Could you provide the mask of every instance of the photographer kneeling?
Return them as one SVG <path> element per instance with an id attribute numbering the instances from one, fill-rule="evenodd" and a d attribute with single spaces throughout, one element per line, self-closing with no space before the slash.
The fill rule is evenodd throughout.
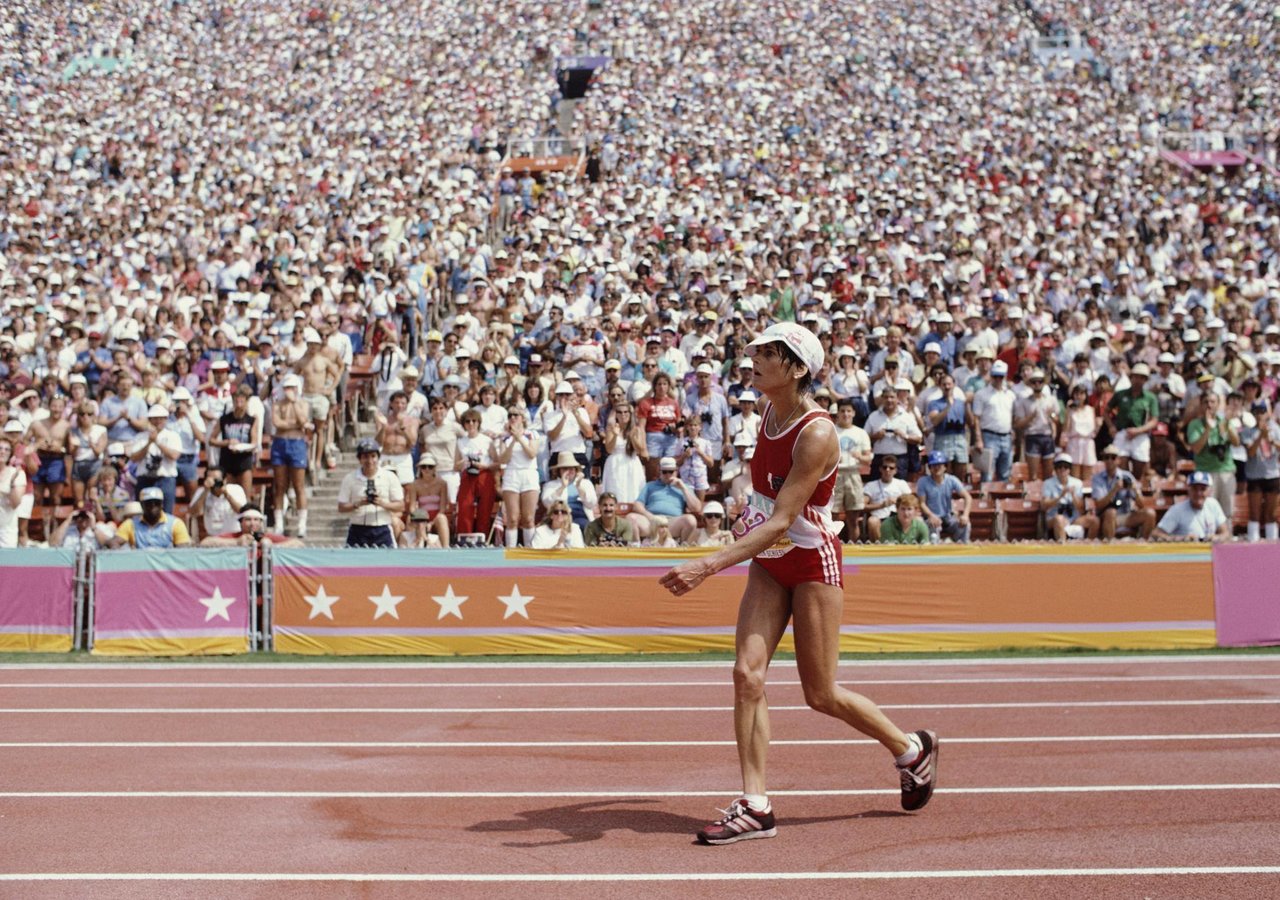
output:
<path id="1" fill-rule="evenodd" d="M 267 532 L 265 528 L 265 515 L 256 505 L 246 504 L 239 510 L 239 529 L 207 537 L 200 542 L 200 547 L 227 547 L 271 544 L 277 547 L 304 547 L 303 541 L 282 534 Z"/>
<path id="2" fill-rule="evenodd" d="M 404 491 L 398 476 L 392 470 L 379 468 L 381 452 L 376 441 L 366 438 L 357 443 L 357 454 L 361 468 L 346 475 L 342 480 L 338 496 L 338 512 L 351 514 L 346 543 L 346 547 L 396 547 L 391 519 L 404 511 Z"/>

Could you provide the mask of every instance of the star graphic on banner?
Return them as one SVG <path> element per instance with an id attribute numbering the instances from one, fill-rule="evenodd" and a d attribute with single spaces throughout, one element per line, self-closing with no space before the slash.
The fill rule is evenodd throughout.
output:
<path id="1" fill-rule="evenodd" d="M 375 621 L 383 615 L 389 615 L 393 618 L 399 619 L 397 608 L 398 604 L 404 600 L 404 596 L 395 596 L 390 593 L 389 585 L 385 584 L 381 595 L 372 595 L 367 598 L 378 607 L 373 617 Z"/>
<path id="2" fill-rule="evenodd" d="M 460 608 L 463 603 L 467 601 L 468 596 L 454 594 L 451 584 L 448 584 L 445 595 L 433 596 L 432 599 L 440 605 L 438 620 L 442 619 L 448 614 L 455 615 L 459 620 L 463 618 Z"/>
<path id="3" fill-rule="evenodd" d="M 332 621 L 334 617 L 332 613 L 332 607 L 340 598 L 336 595 L 327 595 L 321 584 L 314 595 L 304 595 L 304 600 L 312 607 L 308 619 L 314 619 L 321 614 Z"/>
<path id="4" fill-rule="evenodd" d="M 212 596 L 199 598 L 199 602 L 206 606 L 207 610 L 205 621 L 210 621 L 216 616 L 230 623 L 228 611 L 229 606 L 237 600 L 236 596 L 224 597 L 221 593 L 219 587 L 215 587 Z"/>
<path id="5" fill-rule="evenodd" d="M 533 595 L 522 595 L 519 590 L 518 584 L 514 584 L 511 593 L 507 595 L 498 595 L 498 599 L 507 607 L 504 616 L 504 620 L 510 617 L 514 614 L 518 614 L 528 620 L 527 606 L 534 597 Z"/>

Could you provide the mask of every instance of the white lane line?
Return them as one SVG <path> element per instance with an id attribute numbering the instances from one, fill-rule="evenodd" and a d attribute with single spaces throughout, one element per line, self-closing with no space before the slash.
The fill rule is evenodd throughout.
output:
<path id="1" fill-rule="evenodd" d="M 138 661 L 39 663 L 0 663 L 0 671 L 72 671 L 95 670 L 131 671 L 270 670 L 274 671 L 361 670 L 392 671 L 430 670 L 579 669 L 690 669 L 725 668 L 727 660 L 652 661 L 636 660 L 596 661 L 428 662 L 414 661 L 392 662 L 328 662 L 319 657 L 313 662 L 280 662 L 262 663 L 234 660 L 219 663 L 197 662 L 142 662 Z M 1099 665 L 1204 664 L 1237 663 L 1250 665 L 1268 663 L 1280 666 L 1280 652 L 1232 652 L 1223 654 L 1183 655 L 1177 654 L 1019 657 L 847 660 L 840 663 L 840 668 L 895 668 L 1011 666 L 1015 667 Z M 773 667 L 795 667 L 794 660 L 778 660 Z"/>
<path id="2" fill-rule="evenodd" d="M 632 740 L 628 741 L 266 741 L 56 741 L 0 742 L 0 749 L 322 749 L 367 749 L 371 750 L 438 749 L 571 748 L 709 747 L 735 747 L 733 740 Z M 1132 743 L 1197 741 L 1206 742 L 1261 741 L 1280 740 L 1280 732 L 1258 733 L 1097 735 L 966 737 L 944 736 L 947 744 L 986 745 L 1056 743 Z M 774 739 L 770 746 L 841 746 L 878 745 L 876 741 L 868 739 Z"/>
<path id="3" fill-rule="evenodd" d="M 268 791 L 256 790 L 197 791 L 0 791 L 0 799 L 371 799 L 607 799 L 724 797 L 738 789 L 727 786 L 720 790 L 676 791 L 649 790 L 643 788 L 624 791 Z M 935 794 L 978 795 L 1023 795 L 1046 794 L 1272 791 L 1280 789 L 1280 783 L 1227 783 L 1221 784 L 1066 785 L 1062 786 L 1003 786 L 936 789 Z M 894 789 L 770 790 L 770 796 L 808 797 L 900 796 L 900 790 Z"/>
<path id="4" fill-rule="evenodd" d="M 923 870 L 891 871 L 800 872 L 596 873 L 250 873 L 0 873 L 0 882 L 33 882 L 109 881 L 130 882 L 356 882 L 447 883 L 609 883 L 721 881 L 857 881 L 939 879 L 1038 878 L 1102 878 L 1213 875 L 1219 876 L 1280 874 L 1280 866 L 1255 865 L 1251 866 L 1198 866 L 1110 868 Z"/>
<path id="5" fill-rule="evenodd" d="M 543 681 L 467 682 L 436 681 L 242 682 L 197 682 L 175 681 L 137 682 L 14 682 L 0 685 L 0 690 L 43 689 L 249 689 L 253 690 L 298 689 L 464 688 L 471 689 L 544 688 L 588 688 L 725 687 L 729 682 L 727 678 L 710 680 L 650 681 Z M 1026 678 L 1020 677 L 904 679 L 859 679 L 850 683 L 859 686 L 934 686 L 1060 684 L 1271 681 L 1280 680 L 1279 674 L 1219 674 L 1131 676 L 1127 675 L 1071 676 Z M 771 687 L 801 685 L 799 679 L 779 679 L 768 682 Z"/>
<path id="6" fill-rule="evenodd" d="M 330 715 L 407 714 L 418 715 L 449 714 L 481 715 L 485 714 L 622 713 L 643 713 L 724 712 L 733 710 L 732 706 L 674 706 L 646 707 L 631 706 L 585 707 L 318 707 L 303 708 L 289 707 L 206 707 L 50 708 L 0 708 L 0 715 L 249 715 L 319 714 Z M 1188 707 L 1280 705 L 1280 697 L 1274 698 L 1228 698 L 1193 700 L 1152 700 L 1073 701 L 1065 700 L 956 704 L 878 704 L 884 710 L 967 710 L 1060 708 Z M 803 711 L 810 709 L 805 705 L 770 705 L 770 712 Z"/>

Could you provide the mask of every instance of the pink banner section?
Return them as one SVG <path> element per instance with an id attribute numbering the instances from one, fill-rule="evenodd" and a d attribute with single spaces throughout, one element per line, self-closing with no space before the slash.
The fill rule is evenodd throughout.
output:
<path id="1" fill-rule="evenodd" d="M 0 651 L 66 651 L 72 648 L 74 628 L 74 593 L 73 582 L 76 562 L 74 551 L 62 549 L 17 548 L 0 552 Z"/>
<path id="2" fill-rule="evenodd" d="M 220 550 L 120 551 L 99 555 L 95 587 L 93 635 L 95 652 L 128 654 L 137 653 L 244 652 L 249 649 L 251 606 L 248 587 L 247 554 L 240 549 Z"/>
<path id="3" fill-rule="evenodd" d="M 1251 544 L 1218 544 L 1213 548 L 1213 565 L 1217 642 L 1219 646 L 1230 647 L 1280 645 L 1280 545 L 1269 543 Z"/>

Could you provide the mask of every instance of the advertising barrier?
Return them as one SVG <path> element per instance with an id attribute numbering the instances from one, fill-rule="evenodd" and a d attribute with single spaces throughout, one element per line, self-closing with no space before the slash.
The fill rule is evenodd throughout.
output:
<path id="1" fill-rule="evenodd" d="M 245 653 L 251 649 L 253 615 L 249 552 L 239 548 L 124 551 L 98 553 L 92 606 L 93 654 L 119 656 L 223 654 Z"/>
<path id="2" fill-rule="evenodd" d="M 1280 544 L 1223 544 L 1214 546 L 1213 554 L 1214 591 L 1218 646 L 1230 647 L 1280 645 Z"/>
<path id="3" fill-rule="evenodd" d="M 0 651 L 67 652 L 74 648 L 76 600 L 73 586 L 76 569 L 76 552 L 69 549 L 16 548 L 0 551 Z"/>
<path id="4" fill-rule="evenodd" d="M 705 581 L 693 595 L 675 599 L 657 584 L 662 573 L 677 561 L 706 550 L 483 551 L 325 550 L 287 549 L 274 552 L 274 647 L 281 652 L 313 654 L 483 654 L 669 652 L 732 649 L 737 605 L 747 580 L 746 564 Z M 1078 546 L 1012 546 L 850 547 L 844 553 L 845 604 L 840 644 L 844 652 L 974 650 L 1010 647 L 1169 649 L 1214 646 L 1212 562 L 1208 546 L 1118 544 Z M 787 634 L 781 649 L 793 646 Z"/>

